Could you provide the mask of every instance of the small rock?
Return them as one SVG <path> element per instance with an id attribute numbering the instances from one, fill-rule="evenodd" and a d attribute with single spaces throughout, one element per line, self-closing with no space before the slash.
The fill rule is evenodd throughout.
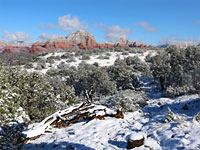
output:
<path id="1" fill-rule="evenodd" d="M 142 146 L 144 143 L 144 138 L 145 140 L 144 133 L 139 133 L 141 132 L 137 133 L 136 132 L 132 134 L 131 134 L 128 139 L 127 149 L 132 149 L 133 148 Z"/>

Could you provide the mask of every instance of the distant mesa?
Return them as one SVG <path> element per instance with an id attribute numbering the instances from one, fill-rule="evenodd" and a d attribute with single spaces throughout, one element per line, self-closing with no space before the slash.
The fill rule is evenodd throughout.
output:
<path id="1" fill-rule="evenodd" d="M 5 46 L 9 44 L 5 41 L 0 41 L 0 47 L 4 47 Z"/>
<path id="2" fill-rule="evenodd" d="M 199 43 L 184 41 L 171 41 L 173 42 L 168 42 L 168 43 L 157 46 L 160 48 L 168 48 L 170 46 L 174 46 L 178 48 L 187 48 L 189 46 L 196 46 L 200 47 L 200 44 Z"/>
<path id="3" fill-rule="evenodd" d="M 22 41 L 10 43 L 0 41 L 0 46 L 0 50 L 7 53 L 20 52 L 28 51 L 29 52 L 34 54 L 40 52 L 52 52 L 66 50 L 74 48 L 85 49 L 105 48 L 119 47 L 123 47 L 127 48 L 132 47 L 139 47 L 144 48 L 149 47 L 145 44 L 141 44 L 137 42 L 133 42 L 125 38 L 121 38 L 117 41 L 115 43 L 107 42 L 101 44 L 97 42 L 93 35 L 87 31 L 81 30 L 77 30 L 79 31 L 73 32 L 66 37 L 60 37 L 55 39 L 42 42 L 30 43 L 25 43 Z M 1 45 L 3 45 L 5 46 L 1 46 Z"/>
<path id="4" fill-rule="evenodd" d="M 25 43 L 24 41 L 8 42 L 4 41 L 0 41 L 0 51 L 4 53 L 8 53 L 21 52 L 29 52 L 30 49 L 32 45 L 32 43 Z"/>

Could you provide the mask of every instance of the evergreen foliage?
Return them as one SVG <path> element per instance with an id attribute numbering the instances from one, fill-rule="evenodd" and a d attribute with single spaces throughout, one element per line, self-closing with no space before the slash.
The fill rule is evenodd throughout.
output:
<path id="1" fill-rule="evenodd" d="M 151 67 L 153 74 L 154 77 L 160 80 L 161 89 L 163 90 L 166 88 L 169 95 L 171 97 L 182 95 L 185 93 L 199 93 L 199 87 L 200 71 L 199 66 L 200 68 L 200 48 L 196 47 L 189 47 L 185 49 L 179 49 L 173 46 L 168 48 L 164 52 L 152 58 L 152 65 Z"/>

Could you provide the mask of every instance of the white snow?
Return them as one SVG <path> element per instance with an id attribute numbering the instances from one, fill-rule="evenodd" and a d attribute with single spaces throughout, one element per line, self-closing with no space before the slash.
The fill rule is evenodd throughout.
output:
<path id="1" fill-rule="evenodd" d="M 73 66 L 78 67 L 80 63 L 84 62 L 88 64 L 94 64 L 96 61 L 99 65 L 100 66 L 109 66 L 113 65 L 116 59 L 118 58 L 123 59 L 129 56 L 134 57 L 132 56 L 137 56 L 144 62 L 147 55 L 150 54 L 151 56 L 155 56 L 157 54 L 155 50 L 149 50 L 143 53 L 128 53 L 128 55 L 122 55 L 122 52 L 105 52 L 99 55 L 91 55 L 89 60 L 81 60 L 81 57 L 79 56 L 74 57 L 75 61 L 73 62 L 66 62 L 67 59 L 55 60 L 54 59 L 54 63 L 51 65 L 48 63 L 46 63 L 46 68 L 41 70 L 36 70 L 35 67 L 37 66 L 37 61 L 36 63 L 32 63 L 34 67 L 35 68 L 30 69 L 25 69 L 23 66 L 23 69 L 29 71 L 27 72 L 31 72 L 35 71 L 39 73 L 44 74 L 51 68 L 53 68 L 57 69 L 57 66 L 62 62 L 70 66 Z M 40 58 L 44 59 L 44 60 L 51 56 L 61 56 L 67 52 L 56 52 L 54 53 L 48 53 L 48 54 L 44 56 L 40 56 Z M 109 59 L 99 59 L 99 56 L 106 56 L 106 53 L 107 54 L 111 55 L 106 57 L 109 57 Z"/>
<path id="2" fill-rule="evenodd" d="M 133 140 L 133 141 L 137 140 L 141 140 L 141 139 L 145 138 L 146 134 L 142 132 L 134 132 L 129 136 L 129 140 Z"/>
<path id="3" fill-rule="evenodd" d="M 159 93 L 148 87 L 149 85 L 145 84 L 148 88 L 144 87 L 144 90 L 150 90 L 152 98 L 148 101 L 148 105 L 142 109 L 134 112 L 124 114 L 124 119 L 120 119 L 107 117 L 105 120 L 99 120 L 95 119 L 90 121 L 87 120 L 78 122 L 69 126 L 65 128 L 57 129 L 52 129 L 53 133 L 46 133 L 39 138 L 33 141 L 30 141 L 29 144 L 24 145 L 24 149 L 38 150 L 42 148 L 50 150 L 57 149 L 66 149 L 71 146 L 79 150 L 88 150 L 92 149 L 99 150 L 106 149 L 110 150 L 117 149 L 126 149 L 128 137 L 131 135 L 131 139 L 138 139 L 145 138 L 144 145 L 133 149 L 138 150 L 143 150 L 151 148 L 155 150 L 163 150 L 182 149 L 187 150 L 196 149 L 200 149 L 200 123 L 194 120 L 194 116 L 200 109 L 200 104 L 199 95 L 187 95 L 175 98 L 174 99 L 159 97 Z M 40 133 L 48 126 L 43 126 L 45 121 L 50 118 L 48 117 L 42 122 L 28 131 L 24 132 L 28 136 L 32 136 Z M 178 122 L 170 121 L 172 122 L 165 122 L 168 107 L 177 115 L 181 118 Z M 186 104 L 188 105 L 189 110 L 183 110 L 182 106 Z M 72 107 L 68 110 L 64 110 L 59 112 L 61 114 L 67 111 L 68 112 L 72 110 Z M 104 106 L 98 106 L 99 109 L 104 109 Z M 54 113 L 52 116 L 56 116 Z M 107 110 L 112 112 L 112 110 Z"/>
<path id="4" fill-rule="evenodd" d="M 53 129 L 48 125 L 52 122 L 45 123 L 49 118 L 59 116 L 66 112 L 70 112 L 73 108 L 71 107 L 58 113 L 53 114 L 40 123 L 34 126 L 30 125 L 29 129 L 23 133 L 30 137 L 41 134 L 44 134 L 39 138 L 24 145 L 23 149 L 37 150 L 44 149 L 52 150 L 57 149 L 69 149 L 69 147 L 73 147 L 78 150 L 113 150 L 126 149 L 128 137 L 134 136 L 130 138 L 136 139 L 145 138 L 144 145 L 133 149 L 138 150 L 149 150 L 150 148 L 154 150 L 174 150 L 178 149 L 191 150 L 200 150 L 200 123 L 193 118 L 200 110 L 200 102 L 199 95 L 187 95 L 171 99 L 171 98 L 160 97 L 162 94 L 155 89 L 154 85 L 150 84 L 151 79 L 145 79 L 143 89 L 149 95 L 150 99 L 147 106 L 140 110 L 133 112 L 124 114 L 124 119 L 119 119 L 107 117 L 105 120 L 99 120 L 95 119 L 90 121 L 86 120 L 80 121 L 65 128 L 57 129 Z M 156 52 L 152 50 L 144 53 L 133 54 L 129 53 L 129 55 L 121 55 L 121 52 L 109 52 L 110 56 L 109 59 L 102 60 L 98 59 L 99 55 L 92 55 L 89 60 L 85 60 L 86 63 L 92 64 L 96 61 L 101 66 L 113 65 L 115 60 L 119 57 L 121 59 L 128 56 L 133 56 L 137 55 L 143 62 L 147 54 L 156 55 Z M 68 63 L 63 59 L 54 63 L 52 67 L 57 68 L 57 65 L 63 61 L 69 65 L 77 67 L 82 61 L 79 57 L 75 57 L 76 62 Z M 176 116 L 178 121 L 172 121 L 166 122 L 166 115 L 169 107 Z M 182 108 L 186 103 L 189 110 L 185 110 Z M 53 133 L 44 133 L 48 128 Z M 45 74 L 50 67 L 41 71 Z M 103 112 L 99 112 L 95 115 L 103 115 Z M 101 109 L 104 109 L 104 106 L 97 106 Z M 53 54 L 49 54 L 44 57 L 48 57 Z M 110 109 L 106 111 L 115 112 Z M 55 53 L 55 55 L 63 55 Z M 77 104 L 74 108 L 79 106 Z"/>

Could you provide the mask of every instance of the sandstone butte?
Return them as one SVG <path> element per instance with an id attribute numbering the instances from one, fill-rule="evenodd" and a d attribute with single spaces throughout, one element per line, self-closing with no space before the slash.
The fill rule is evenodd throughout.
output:
<path id="1" fill-rule="evenodd" d="M 79 31 L 73 32 L 66 37 L 61 37 L 43 42 L 39 42 L 33 43 L 31 47 L 30 48 L 25 46 L 5 46 L 2 48 L 1 49 L 0 47 L 1 51 L 8 53 L 18 52 L 22 52 L 27 51 L 33 54 L 40 52 L 52 52 L 66 50 L 73 48 L 77 48 L 85 50 L 88 49 L 103 48 L 122 47 L 127 47 L 125 48 L 134 47 L 139 47 L 144 48 L 148 46 L 144 44 L 139 44 L 138 42 L 134 42 L 127 40 L 124 38 L 122 38 L 118 41 L 114 43 L 104 42 L 106 43 L 99 44 L 94 37 L 94 36 L 87 31 L 81 30 L 77 30 Z"/>

